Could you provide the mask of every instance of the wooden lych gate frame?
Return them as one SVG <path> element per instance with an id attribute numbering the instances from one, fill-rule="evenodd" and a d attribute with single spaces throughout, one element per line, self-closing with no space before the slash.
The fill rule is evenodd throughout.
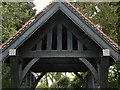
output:
<path id="1" fill-rule="evenodd" d="M 0 59 L 0 61 L 7 63 L 5 64 L 11 67 L 11 88 L 30 88 L 35 89 L 37 84 L 44 75 L 48 72 L 74 72 L 75 75 L 81 80 L 84 87 L 87 88 L 107 88 L 108 86 L 108 72 L 109 66 L 114 64 L 114 62 L 116 62 L 120 61 L 120 46 L 119 46 L 100 30 L 88 19 L 85 16 L 69 3 L 70 2 L 64 1 L 66 2 L 52 2 L 44 9 L 39 13 L 29 20 L 20 30 L 1 46 L 2 52 L 1 51 L 2 56 Z M 42 72 L 40 76 L 36 79 L 32 72 Z M 85 79 L 77 72 L 83 72 L 87 73 Z"/>

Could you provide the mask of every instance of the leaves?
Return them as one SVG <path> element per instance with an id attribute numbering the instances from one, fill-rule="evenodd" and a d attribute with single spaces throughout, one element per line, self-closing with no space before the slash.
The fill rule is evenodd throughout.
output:
<path id="1" fill-rule="evenodd" d="M 119 33 L 117 24 L 118 22 L 118 14 L 115 12 L 118 12 L 118 8 L 120 7 L 119 5 L 114 6 L 116 5 L 113 5 L 117 3 L 103 2 L 98 2 L 100 3 L 96 2 L 74 2 L 76 3 L 71 3 L 81 12 L 94 23 L 97 25 L 99 25 L 101 30 L 104 32 L 112 39 L 117 43 L 120 41 L 118 37 L 120 37 L 120 33 L 119 35 L 118 31 Z"/>
<path id="2" fill-rule="evenodd" d="M 60 78 L 57 82 L 58 87 L 61 88 L 67 88 L 70 82 L 70 81 L 69 77 L 65 76 L 64 76 Z"/>
<path id="3" fill-rule="evenodd" d="M 2 31 L 2 43 L 4 42 L 9 38 L 18 30 L 23 26 L 21 25 L 24 25 L 29 19 L 35 15 L 36 10 L 31 9 L 35 6 L 34 5 L 33 3 L 23 2 L 4 2 L 3 4 L 2 17 L 3 15 L 2 26 L 3 24 Z"/>

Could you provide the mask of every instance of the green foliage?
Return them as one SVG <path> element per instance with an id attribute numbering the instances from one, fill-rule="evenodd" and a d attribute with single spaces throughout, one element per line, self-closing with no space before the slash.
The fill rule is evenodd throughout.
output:
<path id="1" fill-rule="evenodd" d="M 116 6 L 109 2 L 105 3 L 101 2 L 102 3 L 94 2 L 86 2 L 88 3 L 84 2 L 79 2 L 75 3 L 71 3 L 80 11 L 88 18 L 94 23 L 99 26 L 100 26 L 100 29 L 104 32 L 112 39 L 117 43 L 118 43 L 118 40 L 120 36 L 118 33 L 118 31 L 119 33 L 117 24 L 118 22 L 118 14 L 116 12 L 118 11 L 118 7 L 120 7 L 119 5 L 116 5 Z M 97 7 L 98 9 L 95 8 Z"/>
<path id="2" fill-rule="evenodd" d="M 11 81 L 10 76 L 10 67 L 5 66 L 4 62 L 2 65 L 2 88 L 10 88 L 10 79 Z"/>
<path id="3" fill-rule="evenodd" d="M 3 8 L 2 13 L 2 19 L 3 17 L 2 23 L 2 27 L 3 25 L 2 30 L 2 42 L 4 42 L 10 37 L 21 27 L 22 27 L 22 25 L 26 23 L 33 15 L 35 15 L 36 10 L 31 9 L 34 7 L 34 4 L 29 2 L 3 2 L 2 5 Z"/>
<path id="4" fill-rule="evenodd" d="M 46 82 L 42 82 L 39 86 L 36 87 L 39 88 L 48 88 L 48 85 L 47 87 Z"/>
<path id="5" fill-rule="evenodd" d="M 83 88 L 82 84 L 78 77 L 76 76 L 73 77 L 71 81 L 70 82 L 70 78 L 66 76 L 61 77 L 57 82 L 51 83 L 53 84 L 49 87 L 52 88 L 68 88 L 72 89 Z"/>
<path id="6" fill-rule="evenodd" d="M 56 82 L 53 82 L 50 87 L 51 88 L 57 88 L 58 86 Z"/>
<path id="7" fill-rule="evenodd" d="M 119 88 L 120 90 L 120 62 L 116 63 L 112 68 L 110 68 L 111 71 L 109 73 L 109 87 L 112 88 Z"/>
<path id="8" fill-rule="evenodd" d="M 61 77 L 57 82 L 58 88 L 67 88 L 67 86 L 68 86 L 70 81 L 69 77 L 65 76 Z"/>
<path id="9" fill-rule="evenodd" d="M 120 88 L 118 82 L 118 80 L 114 79 L 116 80 L 111 80 L 112 78 L 112 76 L 110 80 L 109 78 L 109 88 Z"/>
<path id="10" fill-rule="evenodd" d="M 82 84 L 80 80 L 77 76 L 74 76 L 72 81 L 70 83 L 68 87 L 69 88 L 75 89 L 79 88 L 83 88 Z"/>

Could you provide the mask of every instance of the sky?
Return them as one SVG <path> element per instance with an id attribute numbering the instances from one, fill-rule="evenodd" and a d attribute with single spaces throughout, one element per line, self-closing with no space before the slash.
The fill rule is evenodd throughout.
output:
<path id="1" fill-rule="evenodd" d="M 33 3 L 37 6 L 35 7 L 37 11 L 36 13 L 40 12 L 43 8 L 47 6 L 52 0 L 34 0 Z"/>

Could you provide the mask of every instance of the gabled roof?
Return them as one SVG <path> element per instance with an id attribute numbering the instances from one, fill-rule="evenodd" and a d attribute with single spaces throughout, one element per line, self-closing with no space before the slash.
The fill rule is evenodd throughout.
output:
<path id="1" fill-rule="evenodd" d="M 1 52 L 4 52 L 10 44 L 12 42 L 16 41 L 15 39 L 21 36 L 20 34 L 23 32 L 25 32 L 30 28 L 29 26 L 33 25 L 34 22 L 37 21 L 38 17 L 40 20 L 39 16 L 42 17 L 42 16 L 41 14 L 45 12 L 45 10 L 46 12 L 49 7 L 49 9 L 53 6 L 55 5 L 53 4 L 61 3 L 63 3 L 61 4 L 65 7 L 68 7 L 68 11 L 69 10 L 77 16 L 78 17 L 83 19 L 80 20 L 84 20 L 84 21 L 86 24 L 87 25 L 89 24 L 90 26 L 89 27 L 91 28 L 92 32 L 96 32 L 96 34 L 106 42 L 107 45 L 108 44 L 111 46 L 109 47 L 113 49 L 112 51 L 116 52 L 113 57 L 116 55 L 118 55 L 117 58 L 118 59 L 119 59 L 120 55 L 116 53 L 119 53 L 120 49 L 120 46 L 117 44 L 111 39 L 103 32 L 93 23 L 87 18 L 79 11 L 67 1 L 63 2 L 55 2 L 53 1 L 51 2 L 41 11 L 33 17 L 24 25 L 11 37 L 4 43 L 0 46 L 0 49 L 4 50 Z M 62 10 L 63 12 L 67 14 L 68 13 L 70 12 L 68 12 L 66 13 L 65 10 L 60 9 L 63 8 L 60 4 L 58 8 L 57 6 L 57 8 Z M 100 45 L 102 48 L 107 48 L 107 46 L 105 45 L 105 47 Z M 100 43 L 102 42 L 94 41 L 99 44 Z M 80 28 L 79 22 L 78 25 Z M 91 34 L 91 33 L 89 30 L 90 34 Z M 86 32 L 85 32 L 85 33 L 89 34 Z M 93 37 L 92 37 L 93 39 L 95 38 Z M 118 61 L 119 61 L 119 60 L 115 60 Z"/>
<path id="2" fill-rule="evenodd" d="M 96 28 L 96 31 L 97 29 L 99 33 L 107 40 L 118 50 L 120 50 L 120 46 L 117 44 L 111 39 L 102 31 L 92 22 L 87 18 L 79 11 L 72 5 L 67 1 L 65 1 L 68 5 L 72 7 L 78 14 L 79 12 L 80 17 L 81 16 L 90 24 L 95 28 Z M 17 32 L 4 43 L 0 46 L 0 49 L 3 49 L 6 45 L 10 43 L 12 39 L 13 40 L 20 32 L 21 34 L 21 31 L 25 29 L 28 25 L 36 19 L 38 15 L 39 15 L 50 5 L 55 1 L 53 1 L 51 2 L 41 11 L 33 17 L 19 29 Z"/>

